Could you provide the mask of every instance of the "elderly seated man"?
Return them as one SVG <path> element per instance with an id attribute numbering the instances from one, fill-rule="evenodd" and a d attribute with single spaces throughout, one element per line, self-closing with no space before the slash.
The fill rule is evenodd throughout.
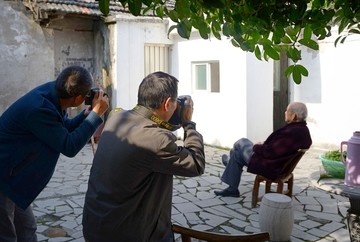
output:
<path id="1" fill-rule="evenodd" d="M 217 196 L 239 197 L 240 193 L 238 187 L 240 183 L 242 171 L 244 166 L 248 167 L 248 171 L 252 173 L 261 175 L 270 179 L 278 177 L 289 155 L 296 153 L 298 149 L 307 149 L 311 146 L 312 141 L 306 121 L 307 115 L 307 108 L 305 104 L 300 102 L 292 102 L 287 107 L 285 114 L 285 120 L 287 124 L 283 127 L 275 131 L 262 143 L 253 144 L 249 139 L 243 138 L 234 143 L 233 147 L 230 151 L 230 158 L 227 154 L 222 156 L 222 161 L 226 168 L 220 180 L 229 185 L 226 189 L 214 192 Z"/>

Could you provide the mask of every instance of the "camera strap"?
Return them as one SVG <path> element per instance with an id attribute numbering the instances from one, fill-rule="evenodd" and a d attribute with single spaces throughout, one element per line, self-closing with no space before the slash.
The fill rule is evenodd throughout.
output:
<path id="1" fill-rule="evenodd" d="M 169 123 L 164 121 L 155 115 L 148 109 L 145 107 L 140 105 L 136 105 L 133 109 L 134 111 L 143 116 L 156 123 L 160 126 L 171 131 L 174 131 L 181 127 L 180 125 L 173 125 Z"/>

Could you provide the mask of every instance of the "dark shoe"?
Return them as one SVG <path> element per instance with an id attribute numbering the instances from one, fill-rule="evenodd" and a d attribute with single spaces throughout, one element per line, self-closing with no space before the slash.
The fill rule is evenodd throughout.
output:
<path id="1" fill-rule="evenodd" d="M 232 191 L 225 189 L 221 191 L 214 191 L 215 195 L 219 196 L 228 197 L 240 197 L 240 194 L 238 190 Z"/>
<path id="2" fill-rule="evenodd" d="M 224 165 L 226 167 L 228 163 L 229 159 L 228 155 L 224 154 L 223 156 L 222 154 L 222 162 Z"/>

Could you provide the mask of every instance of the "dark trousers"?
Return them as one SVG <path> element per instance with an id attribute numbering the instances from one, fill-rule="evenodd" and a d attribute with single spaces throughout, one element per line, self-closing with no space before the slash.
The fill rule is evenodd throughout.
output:
<path id="1" fill-rule="evenodd" d="M 37 242 L 36 229 L 36 221 L 30 206 L 24 210 L 18 207 L 7 197 L 4 194 L 0 193 L 0 242 Z"/>
<path id="2" fill-rule="evenodd" d="M 232 149 L 230 150 L 230 154 L 228 163 L 221 178 L 223 182 L 234 188 L 238 188 L 241 180 L 241 176 L 243 171 L 243 167 L 245 166 L 247 167 L 253 153 L 253 143 L 249 139 L 243 138 L 235 142 Z"/>

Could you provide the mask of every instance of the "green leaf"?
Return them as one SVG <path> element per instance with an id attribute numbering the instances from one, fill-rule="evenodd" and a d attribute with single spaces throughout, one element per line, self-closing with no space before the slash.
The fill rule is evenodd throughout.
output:
<path id="1" fill-rule="evenodd" d="M 345 18 L 343 18 L 339 26 L 338 31 L 339 34 L 343 32 L 343 31 L 347 26 L 349 24 L 349 20 Z"/>
<path id="2" fill-rule="evenodd" d="M 168 31 L 168 38 L 170 34 L 174 29 L 177 29 L 177 25 L 174 25 L 170 26 L 170 27 Z"/>
<path id="3" fill-rule="evenodd" d="M 236 40 L 235 39 L 231 39 L 231 42 L 233 46 L 239 48 L 240 46 Z"/>
<path id="4" fill-rule="evenodd" d="M 336 47 L 338 43 L 343 36 L 338 36 L 340 37 L 337 37 L 334 43 L 335 48 Z"/>
<path id="5" fill-rule="evenodd" d="M 291 65 L 287 67 L 285 71 L 285 75 L 288 77 L 292 74 L 294 69 L 294 65 Z"/>
<path id="6" fill-rule="evenodd" d="M 256 45 L 255 50 L 255 55 L 257 59 L 262 60 L 261 53 L 261 51 L 258 45 L 257 47 Z"/>
<path id="7" fill-rule="evenodd" d="M 349 33 L 360 34 L 360 30 L 358 29 L 353 29 L 349 30 Z"/>
<path id="8" fill-rule="evenodd" d="M 128 7 L 130 12 L 135 16 L 139 16 L 141 12 L 142 2 L 141 0 L 128 0 Z"/>
<path id="9" fill-rule="evenodd" d="M 275 60 L 280 60 L 280 54 L 270 45 L 265 44 L 264 46 L 263 44 L 264 51 L 269 57 Z"/>
<path id="10" fill-rule="evenodd" d="M 301 74 L 300 70 L 297 67 L 299 66 L 295 65 L 293 70 L 292 75 L 293 79 L 296 84 L 300 84 L 301 82 L 302 77 Z"/>
<path id="11" fill-rule="evenodd" d="M 99 8 L 102 13 L 106 16 L 109 14 L 109 4 L 110 0 L 99 0 Z"/>
<path id="12" fill-rule="evenodd" d="M 285 44 L 289 44 L 293 42 L 291 40 L 288 36 L 284 35 L 282 38 L 281 42 Z"/>
<path id="13" fill-rule="evenodd" d="M 150 6 L 153 1 L 154 0 L 142 0 L 142 1 L 146 6 Z"/>
<path id="14" fill-rule="evenodd" d="M 344 38 L 343 36 L 343 38 L 340 42 L 342 45 L 344 43 L 347 37 L 346 35 Z"/>
<path id="15" fill-rule="evenodd" d="M 302 76 L 308 76 L 308 71 L 303 65 L 297 64 L 296 67 L 300 72 Z"/>
<path id="16" fill-rule="evenodd" d="M 290 37 L 292 41 L 296 41 L 297 37 L 297 33 L 299 33 L 292 27 L 287 27 L 285 30 L 288 36 Z"/>
<path id="17" fill-rule="evenodd" d="M 299 65 L 294 65 L 293 68 L 292 74 L 294 81 L 296 84 L 300 84 L 302 80 L 302 76 L 308 76 L 308 72 L 306 68 L 304 66 L 297 64 Z"/>
<path id="18" fill-rule="evenodd" d="M 169 11 L 168 15 L 170 19 L 174 22 L 179 22 L 179 18 L 177 12 L 174 10 L 170 10 L 172 11 Z"/>
<path id="19" fill-rule="evenodd" d="M 300 39 L 298 42 L 303 45 L 314 50 L 318 50 L 319 48 L 319 46 L 317 42 L 311 39 Z"/>
<path id="20" fill-rule="evenodd" d="M 295 47 L 290 47 L 287 52 L 288 57 L 295 62 L 298 62 L 296 61 L 300 60 L 301 56 L 301 51 L 299 50 Z"/>
<path id="21" fill-rule="evenodd" d="M 189 30 L 186 22 L 184 21 L 180 21 L 177 26 L 177 30 L 179 35 L 183 38 L 188 39 L 190 38 L 191 29 Z"/>
<path id="22" fill-rule="evenodd" d="M 200 18 L 198 22 L 197 25 L 198 23 L 198 28 L 200 35 L 203 39 L 208 39 L 209 37 L 210 30 L 209 29 L 208 25 L 201 19 Z"/>
<path id="23" fill-rule="evenodd" d="M 312 34 L 312 30 L 310 26 L 311 25 L 306 25 L 303 31 L 303 38 L 306 39 L 311 39 Z"/>
<path id="24" fill-rule="evenodd" d="M 224 23 L 223 28 L 222 26 L 222 31 L 225 36 L 230 37 L 230 33 L 229 24 L 228 23 Z"/>
<path id="25" fill-rule="evenodd" d="M 187 18 L 190 14 L 190 4 L 189 0 L 176 0 L 175 3 L 175 10 L 176 10 L 178 14 L 180 19 Z"/>
<path id="26" fill-rule="evenodd" d="M 164 16 L 164 6 L 159 6 L 161 7 L 156 8 L 156 15 L 160 17 L 162 20 Z"/>

